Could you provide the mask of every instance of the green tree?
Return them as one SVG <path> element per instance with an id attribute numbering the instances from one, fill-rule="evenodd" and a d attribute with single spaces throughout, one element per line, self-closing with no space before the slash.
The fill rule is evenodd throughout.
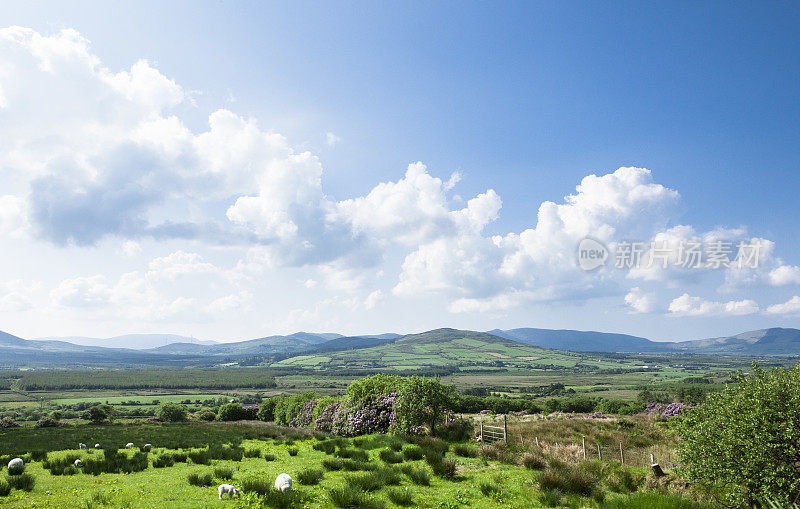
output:
<path id="1" fill-rule="evenodd" d="M 218 420 L 223 421 L 233 421 L 244 420 L 247 415 L 241 404 L 237 403 L 228 403 L 221 406 L 217 415 Z"/>
<path id="2" fill-rule="evenodd" d="M 269 422 L 274 420 L 274 414 L 276 403 L 277 403 L 276 398 L 266 398 L 261 401 L 258 412 L 257 416 L 259 420 Z"/>
<path id="3" fill-rule="evenodd" d="M 734 381 L 720 393 L 708 395 L 705 405 L 687 412 L 677 425 L 678 433 L 683 439 L 679 452 L 685 465 L 686 476 L 707 488 L 728 505 L 755 507 L 767 498 L 784 507 L 800 496 L 800 477 L 796 466 L 800 463 L 800 364 L 789 370 L 782 368 L 764 370 L 753 364 L 753 374 L 747 375 L 740 373 L 734 376 Z"/>
<path id="4" fill-rule="evenodd" d="M 443 385 L 438 378 L 433 379 L 416 376 L 412 376 L 405 381 L 400 390 L 395 405 L 395 411 L 399 421 L 400 429 L 407 432 L 413 428 L 424 424 L 428 426 L 432 435 L 436 435 L 436 425 L 443 418 L 445 410 L 451 410 L 458 397 L 454 385 Z"/>
<path id="5" fill-rule="evenodd" d="M 166 402 L 161 404 L 160 404 L 155 413 L 155 415 L 160 421 L 175 422 L 185 422 L 188 418 L 188 410 L 184 405 L 171 402 Z"/>
<path id="6" fill-rule="evenodd" d="M 88 420 L 95 424 L 112 421 L 114 412 L 113 408 L 109 405 L 105 404 L 98 404 L 87 409 L 82 416 L 83 418 Z"/>
<path id="7" fill-rule="evenodd" d="M 350 400 L 356 402 L 360 401 L 369 396 L 376 396 L 400 391 L 406 379 L 398 375 L 393 375 L 377 374 L 371 376 L 355 380 L 348 386 L 347 393 Z"/>

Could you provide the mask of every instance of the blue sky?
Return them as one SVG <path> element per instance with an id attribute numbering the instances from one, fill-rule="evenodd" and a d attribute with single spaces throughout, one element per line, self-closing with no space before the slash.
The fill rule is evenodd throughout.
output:
<path id="1" fill-rule="evenodd" d="M 800 326 L 800 244 L 795 235 L 800 129 L 797 94 L 800 8 L 789 3 L 621 3 L 612 6 L 595 3 L 363 3 L 101 3 L 11 2 L 0 6 L 1 25 L 28 27 L 42 37 L 56 38 L 62 29 L 74 30 L 103 69 L 120 74 L 141 60 L 181 91 L 149 88 L 146 102 L 117 86 L 117 99 L 104 97 L 98 78 L 73 59 L 49 73 L 29 72 L 30 91 L 11 96 L 0 116 L 6 147 L 26 147 L 30 155 L 2 161 L 0 197 L 25 220 L 6 219 L 7 250 L 0 254 L 0 328 L 29 337 L 49 335 L 104 335 L 155 331 L 226 340 L 297 330 L 414 331 L 441 326 L 478 328 L 529 326 L 621 331 L 658 339 L 692 339 L 775 325 Z M 541 203 L 563 204 L 587 175 L 608 176 L 603 185 L 618 190 L 620 167 L 648 168 L 626 182 L 656 192 L 652 202 L 629 199 L 613 218 L 596 208 L 598 195 L 587 196 L 581 213 L 617 232 L 601 240 L 612 243 L 636 232 L 644 242 L 679 225 L 692 227 L 686 238 L 725 228 L 732 240 L 760 238 L 773 244 L 759 268 L 745 275 L 711 271 L 631 277 L 607 267 L 589 277 L 549 263 L 507 235 L 535 228 Z M 286 139 L 282 159 L 307 152 L 318 159 L 321 175 L 314 208 L 299 220 L 283 188 L 256 189 L 274 175 L 254 169 L 218 192 L 176 181 L 175 160 L 159 159 L 145 147 L 137 126 L 154 116 L 177 119 L 194 136 L 209 130 L 209 115 L 221 109 Z M 387 220 L 365 197 L 381 183 L 401 182 L 409 163 L 424 162 L 423 178 L 440 179 L 435 195 L 445 201 L 402 224 Z M 76 143 L 67 136 L 88 121 L 126 134 L 108 141 L 117 151 Z M 10 38 L 18 51 L 0 62 L 8 71 L 41 59 L 29 34 Z M 478 226 L 444 225 L 478 195 L 488 210 Z M 578 231 L 568 225 L 550 249 L 565 257 Z M 165 233 L 165 220 L 194 225 L 206 235 Z M 21 106 L 37 94 L 60 105 L 32 113 Z M 35 150 L 33 140 L 46 124 L 49 140 L 63 137 L 61 145 Z M 231 170 L 187 167 L 179 176 L 217 174 Z M 157 167 L 143 185 L 133 169 L 151 163 Z M 86 175 L 61 165 L 65 157 L 87 164 Z M 259 195 L 262 202 L 241 203 L 232 220 L 229 208 L 241 197 Z M 279 215 L 298 227 L 293 237 L 278 227 Z M 333 207 L 346 219 L 318 224 Z M 0 90 L 12 87 L 16 74 L 0 74 Z M 396 186 L 377 198 L 386 204 L 403 191 Z M 491 252 L 491 236 L 507 238 L 500 252 Z M 531 242 L 539 246 L 555 240 L 541 230 Z M 244 164 L 257 168 L 265 156 L 257 151 Z M 293 248 L 306 241 L 315 251 L 299 256 Z M 221 229 L 214 240 L 207 234 L 212 223 Z M 36 318 L 44 309 L 51 318 L 46 324 Z M 192 155 L 210 157 L 207 147 Z"/>

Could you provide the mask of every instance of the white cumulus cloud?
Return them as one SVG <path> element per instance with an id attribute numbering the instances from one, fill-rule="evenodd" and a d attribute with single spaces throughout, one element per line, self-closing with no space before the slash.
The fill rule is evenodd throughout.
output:
<path id="1" fill-rule="evenodd" d="M 759 306 L 755 301 L 748 299 L 737 301 L 720 302 L 705 300 L 699 297 L 690 296 L 687 292 L 672 301 L 669 306 L 669 312 L 674 315 L 679 316 L 708 316 L 712 315 L 729 316 L 733 316 L 754 314 L 759 311 Z"/>

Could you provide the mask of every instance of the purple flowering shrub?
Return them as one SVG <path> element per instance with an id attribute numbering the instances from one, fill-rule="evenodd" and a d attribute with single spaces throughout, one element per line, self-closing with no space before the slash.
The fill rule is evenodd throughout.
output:
<path id="1" fill-rule="evenodd" d="M 666 419 L 678 416 L 686 410 L 694 408 L 694 406 L 684 403 L 675 402 L 667 404 L 659 403 L 649 403 L 642 414 L 656 417 L 658 419 Z"/>
<path id="2" fill-rule="evenodd" d="M 3 417 L 5 418 L 0 419 L 0 428 L 17 428 L 21 427 L 21 424 L 8 417 Z"/>
<path id="3" fill-rule="evenodd" d="M 313 414 L 319 400 L 320 399 L 313 399 L 304 404 L 295 417 L 290 421 L 289 426 L 297 428 L 310 426 L 314 421 Z"/>
<path id="4" fill-rule="evenodd" d="M 334 419 L 338 413 L 341 405 L 341 401 L 334 401 L 333 403 L 326 405 L 320 414 L 314 422 L 314 429 L 323 432 L 328 433 L 332 432 L 333 424 Z"/>
<path id="5" fill-rule="evenodd" d="M 327 407 L 320 418 L 327 413 L 333 413 L 330 426 L 330 432 L 343 436 L 355 436 L 373 433 L 385 433 L 394 428 L 396 417 L 394 406 L 396 398 L 396 393 L 367 397 L 363 401 L 357 402 L 346 400 L 330 412 Z M 327 417 L 322 421 L 322 425 L 327 425 Z"/>

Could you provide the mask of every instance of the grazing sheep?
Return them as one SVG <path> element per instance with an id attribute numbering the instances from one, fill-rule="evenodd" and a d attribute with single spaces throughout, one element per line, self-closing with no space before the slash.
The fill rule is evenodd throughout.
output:
<path id="1" fill-rule="evenodd" d="M 21 473 L 24 469 L 24 461 L 20 458 L 15 458 L 8 462 L 7 468 L 8 467 L 9 474 L 16 475 Z"/>
<path id="2" fill-rule="evenodd" d="M 77 468 L 81 468 L 82 466 L 82 460 L 80 459 L 76 459 L 74 462 L 74 466 Z"/>
<path id="3" fill-rule="evenodd" d="M 292 479 L 287 473 L 282 473 L 276 477 L 275 484 L 274 483 L 275 488 L 281 492 L 286 492 L 292 490 Z"/>
<path id="4" fill-rule="evenodd" d="M 130 449 L 134 447 L 134 444 L 132 443 L 127 443 L 126 446 L 127 449 Z"/>
<path id="5" fill-rule="evenodd" d="M 219 499 L 222 500 L 224 494 L 227 494 L 229 500 L 235 497 L 239 497 L 240 493 L 239 489 L 234 487 L 233 485 L 227 484 L 221 484 L 218 488 Z"/>
<path id="6" fill-rule="evenodd" d="M 101 448 L 101 444 L 97 443 L 94 445 L 95 449 L 99 449 Z"/>
<path id="7" fill-rule="evenodd" d="M 83 443 L 79 443 L 79 449 L 81 449 L 82 450 L 87 448 L 87 445 Z"/>
<path id="8" fill-rule="evenodd" d="M 142 450 L 148 452 L 152 449 L 152 444 L 148 444 L 150 443 L 146 444 L 142 447 Z"/>

